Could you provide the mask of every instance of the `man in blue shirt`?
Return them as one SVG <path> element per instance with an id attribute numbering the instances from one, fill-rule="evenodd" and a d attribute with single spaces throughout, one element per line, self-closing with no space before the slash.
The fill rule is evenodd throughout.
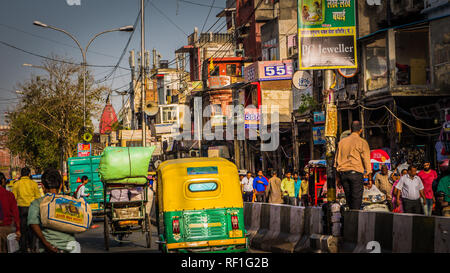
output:
<path id="1" fill-rule="evenodd" d="M 255 195 L 255 201 L 258 202 L 265 202 L 265 186 L 267 186 L 269 184 L 267 179 L 263 176 L 263 173 L 260 169 L 257 174 L 258 174 L 256 178 L 254 178 L 253 183 L 253 187 Z"/>
<path id="2" fill-rule="evenodd" d="M 295 182 L 294 181 L 295 189 L 295 200 L 294 205 L 297 206 L 300 202 L 299 198 L 302 196 L 299 197 L 299 193 L 301 188 L 301 183 L 302 181 L 297 172 L 295 172 L 293 177 Z"/>

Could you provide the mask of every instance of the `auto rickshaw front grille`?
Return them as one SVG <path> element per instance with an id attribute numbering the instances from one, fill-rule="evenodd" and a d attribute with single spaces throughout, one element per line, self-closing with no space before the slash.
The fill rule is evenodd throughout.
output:
<path id="1" fill-rule="evenodd" d="M 226 216 L 223 212 L 221 213 L 188 213 L 184 215 L 185 221 L 185 232 L 187 238 L 196 238 L 209 237 L 207 238 L 216 237 L 222 237 L 226 235 L 226 229 L 227 231 L 226 222 Z M 205 226 L 198 226 L 203 225 Z"/>

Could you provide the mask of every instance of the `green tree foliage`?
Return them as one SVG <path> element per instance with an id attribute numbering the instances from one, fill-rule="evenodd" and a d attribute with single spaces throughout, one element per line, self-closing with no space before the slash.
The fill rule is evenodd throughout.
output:
<path id="1" fill-rule="evenodd" d="M 298 110 L 300 114 L 302 114 L 306 112 L 308 110 L 312 111 L 316 110 L 319 106 L 319 105 L 315 99 L 308 93 L 301 95 L 301 103 Z"/>
<path id="2" fill-rule="evenodd" d="M 41 69 L 48 71 L 48 76 L 40 77 L 34 77 L 17 85 L 23 92 L 21 100 L 14 111 L 9 116 L 10 130 L 8 136 L 8 146 L 14 154 L 19 154 L 31 166 L 35 168 L 59 167 L 62 153 L 64 151 L 63 160 L 76 155 L 76 144 L 81 141 L 81 133 L 83 126 L 83 71 L 81 66 L 67 63 L 74 61 L 64 60 L 67 62 L 45 61 Z M 94 115 L 98 115 L 101 107 L 102 97 L 107 90 L 105 87 L 93 87 L 94 80 L 88 73 L 87 77 L 86 98 L 86 124 L 89 132 L 93 132 L 91 119 Z M 59 56 L 53 56 L 54 60 Z"/>

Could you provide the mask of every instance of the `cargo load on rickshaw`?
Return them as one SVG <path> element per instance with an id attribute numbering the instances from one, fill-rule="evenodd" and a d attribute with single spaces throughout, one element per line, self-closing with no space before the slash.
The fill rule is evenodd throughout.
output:
<path id="1" fill-rule="evenodd" d="M 104 231 L 105 249 L 109 251 L 109 236 L 113 235 L 121 244 L 124 237 L 129 235 L 134 231 L 141 231 L 146 237 L 146 247 L 149 248 L 151 243 L 151 237 L 149 213 L 146 208 L 148 187 L 147 176 L 152 155 L 155 149 L 155 145 L 151 147 L 107 147 L 102 154 L 100 161 L 99 172 L 102 181 L 104 185 Z"/>

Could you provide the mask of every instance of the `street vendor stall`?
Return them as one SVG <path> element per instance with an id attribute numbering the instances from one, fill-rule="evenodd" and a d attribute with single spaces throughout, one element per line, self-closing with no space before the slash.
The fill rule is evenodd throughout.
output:
<path id="1" fill-rule="evenodd" d="M 311 160 L 306 167 L 309 173 L 309 191 L 311 199 L 310 203 L 316 206 L 323 203 L 323 198 L 324 197 L 320 196 L 327 178 L 326 175 L 326 160 Z"/>

